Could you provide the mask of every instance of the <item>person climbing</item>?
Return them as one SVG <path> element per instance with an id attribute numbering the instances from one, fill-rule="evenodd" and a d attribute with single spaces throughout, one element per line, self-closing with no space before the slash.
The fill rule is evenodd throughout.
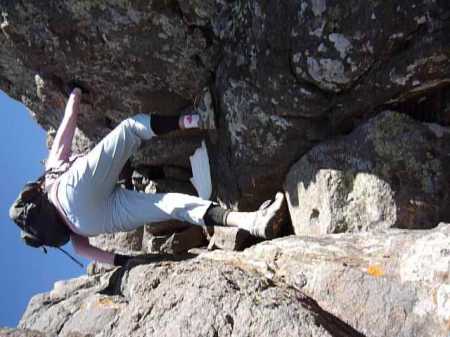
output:
<path id="1" fill-rule="evenodd" d="M 123 167 L 131 155 L 138 150 L 142 141 L 178 130 L 189 129 L 198 129 L 207 130 L 215 127 L 210 91 L 205 91 L 201 104 L 192 108 L 188 113 L 177 117 L 141 114 L 125 119 L 84 156 L 71 156 L 71 148 L 80 108 L 82 90 L 77 87 L 70 92 L 63 119 L 54 139 L 48 158 L 45 164 L 46 172 L 38 182 L 27 185 L 10 209 L 10 216 L 21 228 L 25 240 L 35 247 L 58 246 L 67 243 L 69 238 L 73 245 L 75 252 L 90 259 L 117 266 L 123 266 L 133 257 L 107 252 L 90 245 L 88 238 L 99 234 L 132 231 L 146 224 L 174 219 L 197 225 L 235 226 L 248 231 L 257 237 L 268 238 L 272 236 L 272 224 L 283 203 L 284 197 L 282 193 L 277 193 L 273 202 L 254 212 L 238 212 L 222 208 L 212 201 L 181 193 L 166 193 L 146 194 L 124 188 L 116 184 Z M 53 220 L 46 220 L 44 226 L 52 222 L 57 223 L 51 228 L 37 228 L 32 222 L 43 215 L 44 199 L 49 201 L 49 212 L 53 211 Z M 56 235 L 60 232 L 65 234 L 66 239 L 46 239 L 47 236 Z M 38 214 L 33 216 L 33 208 Z"/>

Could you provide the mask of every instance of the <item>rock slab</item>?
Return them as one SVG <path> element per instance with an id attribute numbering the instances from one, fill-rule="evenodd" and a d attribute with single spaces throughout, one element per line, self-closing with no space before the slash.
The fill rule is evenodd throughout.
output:
<path id="1" fill-rule="evenodd" d="M 264 242 L 242 252 L 220 251 L 206 252 L 194 258 L 174 261 L 167 258 L 155 259 L 150 264 L 136 264 L 127 268 L 118 268 L 110 272 L 56 283 L 52 292 L 33 297 L 19 325 L 20 328 L 31 329 L 64 337 L 74 333 L 96 336 L 211 336 L 321 336 L 426 337 L 447 336 L 449 332 L 450 280 L 450 225 L 444 223 L 431 230 L 403 230 L 395 229 L 380 233 L 333 234 L 319 237 L 292 236 Z"/>
<path id="2" fill-rule="evenodd" d="M 316 146 L 291 167 L 286 179 L 285 185 L 289 209 L 295 233 L 300 235 L 379 230 L 393 227 L 425 229 L 434 227 L 441 221 L 450 221 L 449 203 L 450 199 L 450 129 L 418 122 L 405 115 L 390 111 L 386 111 L 366 123 L 347 136 L 341 137 Z"/>

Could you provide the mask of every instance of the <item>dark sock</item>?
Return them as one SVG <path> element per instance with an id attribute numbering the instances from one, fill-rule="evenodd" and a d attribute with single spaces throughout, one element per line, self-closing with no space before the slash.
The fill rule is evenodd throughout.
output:
<path id="1" fill-rule="evenodd" d="M 166 134 L 179 129 L 179 116 L 169 116 L 151 115 L 151 128 L 156 135 L 161 135 Z"/>
<path id="2" fill-rule="evenodd" d="M 114 266 L 125 266 L 126 264 L 132 257 L 130 256 L 118 254 L 115 254 L 114 259 L 114 263 L 113 261 Z"/>
<path id="3" fill-rule="evenodd" d="M 226 221 L 227 217 L 230 212 L 230 210 L 222 208 L 222 207 L 212 204 L 208 209 L 205 214 L 203 218 L 206 226 L 227 226 Z"/>

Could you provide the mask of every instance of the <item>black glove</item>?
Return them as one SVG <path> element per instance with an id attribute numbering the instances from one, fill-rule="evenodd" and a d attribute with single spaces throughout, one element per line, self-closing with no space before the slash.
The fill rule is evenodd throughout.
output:
<path id="1" fill-rule="evenodd" d="M 129 260 L 133 258 L 132 256 L 123 255 L 119 254 L 115 254 L 114 259 L 114 266 L 122 266 L 122 267 L 126 265 Z"/>

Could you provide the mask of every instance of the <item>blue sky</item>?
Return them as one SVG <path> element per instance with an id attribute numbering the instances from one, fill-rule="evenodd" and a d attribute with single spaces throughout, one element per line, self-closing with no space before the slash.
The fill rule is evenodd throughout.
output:
<path id="1" fill-rule="evenodd" d="M 46 157 L 48 152 L 46 145 L 46 133 L 33 119 L 24 106 L 8 97 L 4 92 L 0 91 L 0 165 L 1 169 L 0 208 L 0 268 L 1 272 L 0 283 L 0 302 L 2 306 L 0 313 L 0 326 L 15 327 L 20 319 L 29 301 L 33 295 L 51 290 L 55 281 L 76 277 L 86 272 L 60 252 L 49 248 L 48 255 L 44 254 L 42 250 L 29 247 L 21 242 L 18 227 L 8 218 L 8 211 L 10 204 L 14 201 L 22 187 L 26 182 L 37 178 L 43 171 L 43 167 L 40 161 Z M 72 247 L 69 243 L 65 248 L 72 254 L 74 254 Z M 86 265 L 88 260 L 75 256 Z"/>

